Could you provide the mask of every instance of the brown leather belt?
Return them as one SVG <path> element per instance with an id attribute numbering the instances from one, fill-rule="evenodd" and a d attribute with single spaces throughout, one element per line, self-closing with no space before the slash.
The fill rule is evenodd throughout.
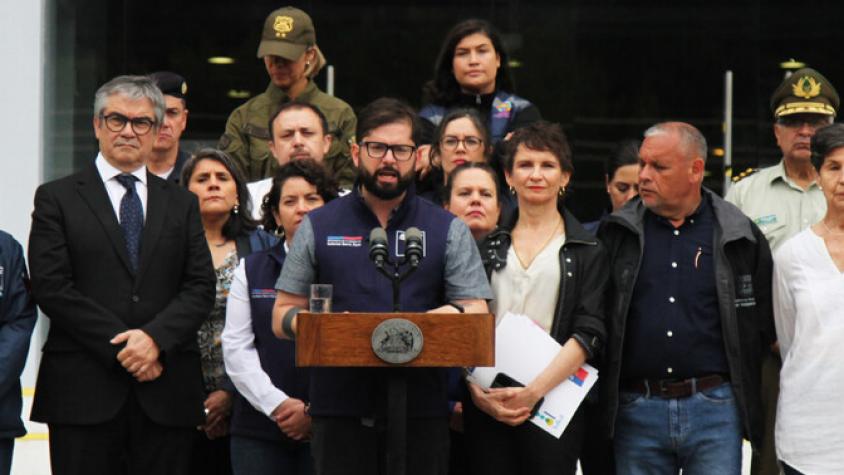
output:
<path id="1" fill-rule="evenodd" d="M 704 391 L 722 385 L 729 380 L 720 374 L 713 374 L 705 376 L 683 380 L 640 380 L 628 381 L 621 385 L 621 389 L 626 391 L 635 392 L 656 397 L 672 399 L 673 398 L 683 398 L 691 396 L 697 392 Z"/>

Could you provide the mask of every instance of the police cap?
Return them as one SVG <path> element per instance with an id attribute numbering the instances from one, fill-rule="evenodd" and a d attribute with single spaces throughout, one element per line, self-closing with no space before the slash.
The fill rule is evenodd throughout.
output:
<path id="1" fill-rule="evenodd" d="M 791 76 L 784 79 L 771 98 L 771 109 L 775 118 L 781 117 L 793 114 L 818 114 L 830 116 L 835 116 L 840 103 L 839 96 L 832 84 L 816 70 L 809 68 L 804 68 L 794 72 Z"/>
<path id="2" fill-rule="evenodd" d="M 160 71 L 149 74 L 149 76 L 164 95 L 174 96 L 181 99 L 185 99 L 188 88 L 185 79 L 178 74 L 168 71 Z"/>
<path id="3" fill-rule="evenodd" d="M 268 55 L 279 56 L 291 61 L 299 59 L 306 49 L 316 44 L 316 37 L 313 23 L 309 15 L 300 9 L 288 6 L 272 11 L 264 22 L 261 41 L 258 48 L 257 57 L 262 58 Z"/>

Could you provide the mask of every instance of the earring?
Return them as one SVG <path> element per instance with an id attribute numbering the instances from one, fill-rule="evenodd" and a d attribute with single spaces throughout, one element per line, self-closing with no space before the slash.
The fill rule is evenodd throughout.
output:
<path id="1" fill-rule="evenodd" d="M 516 191 L 514 187 L 512 186 L 510 186 L 509 189 L 510 193 L 515 196 L 516 195 Z"/>
<path id="2" fill-rule="evenodd" d="M 558 192 L 559 196 L 562 197 L 565 195 L 565 186 L 561 186 Z"/>
<path id="3" fill-rule="evenodd" d="M 235 204 L 232 210 L 233 214 L 235 215 L 239 214 L 239 205 L 237 204 Z"/>
<path id="4" fill-rule="evenodd" d="M 309 68 L 311 63 L 309 62 L 311 61 L 306 61 L 305 66 L 307 68 Z"/>

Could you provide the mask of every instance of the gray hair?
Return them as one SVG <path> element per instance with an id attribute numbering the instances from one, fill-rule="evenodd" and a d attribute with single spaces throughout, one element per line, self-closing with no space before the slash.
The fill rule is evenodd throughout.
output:
<path id="1" fill-rule="evenodd" d="M 111 96 L 118 94 L 132 100 L 148 99 L 152 103 L 156 122 L 155 126 L 156 130 L 163 123 L 165 110 L 165 101 L 163 95 L 152 79 L 146 76 L 136 76 L 122 75 L 114 78 L 104 84 L 96 91 L 94 103 L 94 111 L 95 117 L 99 117 L 105 108 L 107 99 Z"/>
<path id="2" fill-rule="evenodd" d="M 707 146 L 706 139 L 698 129 L 688 123 L 678 122 L 664 122 L 653 125 L 644 132 L 644 138 L 660 135 L 666 135 L 670 133 L 676 133 L 680 139 L 688 158 L 693 159 L 699 156 L 705 163 L 707 155 Z"/>

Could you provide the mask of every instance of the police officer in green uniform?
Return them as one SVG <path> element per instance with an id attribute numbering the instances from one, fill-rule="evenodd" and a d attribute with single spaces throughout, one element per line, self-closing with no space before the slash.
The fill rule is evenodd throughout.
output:
<path id="1" fill-rule="evenodd" d="M 311 79 L 326 62 L 316 45 L 316 36 L 311 18 L 304 11 L 291 7 L 285 7 L 271 12 L 264 23 L 261 41 L 258 48 L 257 57 L 263 59 L 271 81 L 265 92 L 251 99 L 233 111 L 227 122 L 225 131 L 217 146 L 231 155 L 241 166 L 249 181 L 255 181 L 271 176 L 277 164 L 269 150 L 269 119 L 281 104 L 293 100 L 309 103 L 319 108 L 327 118 L 330 133 L 335 136 L 324 162 L 342 187 L 350 187 L 356 175 L 349 153 L 349 146 L 354 140 L 356 118 L 352 109 L 346 102 L 322 92 Z"/>
<path id="2" fill-rule="evenodd" d="M 832 84 L 821 73 L 809 68 L 797 70 L 783 81 L 771 97 L 771 108 L 775 119 L 774 133 L 783 155 L 780 163 L 751 174 L 745 174 L 727 191 L 726 200 L 733 203 L 755 222 L 765 235 L 773 252 L 790 237 L 822 219 L 826 211 L 826 201 L 817 181 L 817 173 L 811 162 L 811 139 L 817 129 L 832 123 L 839 105 L 839 96 Z M 766 422 L 764 443 L 760 453 L 753 455 L 751 474 L 779 475 L 774 444 L 774 430 L 781 361 L 776 348 L 769 357 L 763 364 L 762 392 Z"/>

